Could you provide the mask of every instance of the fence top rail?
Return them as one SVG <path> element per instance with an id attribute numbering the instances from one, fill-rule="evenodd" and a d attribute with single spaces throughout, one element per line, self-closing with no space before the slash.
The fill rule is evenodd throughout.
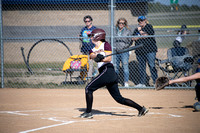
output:
<path id="1" fill-rule="evenodd" d="M 32 37 L 18 38 L 8 38 L 4 37 L 4 38 L 1 39 L 4 40 L 36 40 L 47 39 L 51 40 L 52 39 L 76 39 L 85 38 L 83 37 Z M 146 37 L 144 38 L 151 37 L 177 37 L 177 35 L 150 35 L 146 36 L 139 36 L 140 37 L 144 37 L 142 38 Z M 113 36 L 113 38 L 131 38 L 138 37 L 138 36 Z M 186 35 L 178 35 L 181 36 L 199 36 L 199 34 L 188 34 Z M 107 36 L 107 38 L 109 38 L 112 36 Z"/>
<path id="2" fill-rule="evenodd" d="M 110 3 L 110 0 L 23 0 L 25 1 L 21 0 L 2 0 L 2 4 L 87 4 L 102 3 Z M 148 2 L 153 0 L 115 0 L 115 3 L 131 3 L 144 2 Z"/>

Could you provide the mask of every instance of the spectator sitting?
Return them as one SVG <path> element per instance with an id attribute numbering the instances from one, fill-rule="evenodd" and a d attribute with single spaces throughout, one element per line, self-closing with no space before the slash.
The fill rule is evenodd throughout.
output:
<path id="1" fill-rule="evenodd" d="M 173 44 L 174 47 L 169 49 L 167 52 L 168 59 L 161 62 L 162 63 L 170 62 L 172 64 L 172 68 L 176 71 L 181 70 L 189 70 L 191 67 L 191 63 L 193 63 L 193 57 L 189 54 L 189 50 L 185 47 L 181 47 L 181 45 L 179 41 L 175 40 Z"/>
<path id="2" fill-rule="evenodd" d="M 182 35 L 190 34 L 189 33 L 187 29 L 187 26 L 184 24 L 182 25 L 180 30 L 178 30 L 177 35 L 178 35 L 175 40 L 175 41 L 179 41 L 177 42 L 182 43 L 185 38 L 186 37 Z"/>

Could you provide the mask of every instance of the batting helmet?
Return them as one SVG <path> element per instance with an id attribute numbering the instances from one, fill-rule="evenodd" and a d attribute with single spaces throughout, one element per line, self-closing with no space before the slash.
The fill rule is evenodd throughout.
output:
<path id="1" fill-rule="evenodd" d="M 104 30 L 102 29 L 96 28 L 98 29 L 94 29 L 89 36 L 89 37 L 93 37 L 93 40 L 97 41 L 104 40 L 105 40 L 105 38 L 106 34 Z"/>

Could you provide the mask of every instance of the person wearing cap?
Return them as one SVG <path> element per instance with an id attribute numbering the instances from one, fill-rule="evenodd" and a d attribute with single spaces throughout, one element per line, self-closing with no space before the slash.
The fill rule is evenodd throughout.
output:
<path id="1" fill-rule="evenodd" d="M 181 44 L 185 38 L 186 37 L 182 35 L 190 34 L 189 33 L 187 29 L 187 26 L 184 24 L 182 25 L 180 30 L 178 30 L 177 35 L 178 35 L 175 40 L 174 43 L 178 43 Z"/>
<path id="2" fill-rule="evenodd" d="M 155 37 L 146 37 L 144 36 L 154 35 L 155 33 L 152 25 L 148 23 L 147 18 L 144 16 L 139 16 L 138 19 L 138 27 L 134 30 L 133 35 L 136 36 L 131 39 L 136 42 L 135 43 L 136 47 L 138 45 L 143 44 L 143 47 L 135 50 L 136 57 L 138 61 L 138 65 L 140 77 L 139 84 L 134 87 L 146 87 L 146 76 L 147 78 L 146 69 L 146 64 L 147 62 L 150 69 L 151 76 L 153 80 L 153 84 L 155 84 L 155 82 L 158 76 L 157 75 L 157 71 L 155 65 L 156 56 L 157 48 Z"/>
<path id="3" fill-rule="evenodd" d="M 196 73 L 190 76 L 186 77 L 182 77 L 177 79 L 171 80 L 169 80 L 169 85 L 172 84 L 176 83 L 180 83 L 187 82 L 192 80 L 196 80 L 196 84 L 195 89 L 196 93 L 196 97 L 199 103 L 200 101 L 200 59 L 198 59 L 197 64 L 198 62 L 198 66 L 196 70 Z"/>
<path id="4" fill-rule="evenodd" d="M 90 15 L 86 15 L 83 19 L 84 22 L 86 26 L 82 28 L 79 36 L 81 37 L 85 37 L 84 38 L 80 38 L 82 44 L 81 47 L 81 53 L 84 55 L 89 55 L 89 51 L 93 48 L 94 48 L 95 45 L 93 44 L 91 40 L 88 36 L 94 29 L 96 29 L 95 25 L 94 27 L 92 23 L 93 19 Z M 92 60 L 88 59 L 89 63 L 88 77 L 91 78 L 93 76 L 94 72 L 94 65 Z"/>

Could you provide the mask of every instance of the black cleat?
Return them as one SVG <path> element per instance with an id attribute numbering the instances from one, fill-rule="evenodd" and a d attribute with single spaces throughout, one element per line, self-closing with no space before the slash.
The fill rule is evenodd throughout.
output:
<path id="1" fill-rule="evenodd" d="M 143 106 L 141 110 L 139 111 L 138 116 L 139 117 L 143 116 L 147 113 L 148 113 L 149 110 L 147 109 Z"/>
<path id="2" fill-rule="evenodd" d="M 80 115 L 80 118 L 85 118 L 92 119 L 93 118 L 93 114 L 92 113 L 88 113 L 84 112 L 84 113 Z"/>

